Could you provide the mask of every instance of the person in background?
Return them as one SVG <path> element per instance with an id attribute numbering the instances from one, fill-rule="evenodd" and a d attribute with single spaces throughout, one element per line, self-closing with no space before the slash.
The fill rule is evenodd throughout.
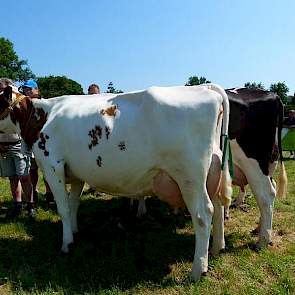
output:
<path id="1" fill-rule="evenodd" d="M 91 84 L 90 86 L 89 84 L 88 90 L 88 94 L 92 95 L 93 94 L 100 94 L 100 89 L 98 85 L 96 84 Z"/>
<path id="2" fill-rule="evenodd" d="M 11 191 L 14 201 L 14 205 L 12 211 L 7 214 L 7 218 L 16 218 L 21 214 L 22 208 L 22 189 L 23 189 L 27 204 L 26 209 L 29 217 L 34 217 L 35 213 L 34 209 L 33 188 L 29 172 L 30 168 L 30 153 L 21 138 L 19 134 L 6 134 L 0 133 L 0 177 L 9 177 Z M 0 94 L 7 86 L 16 87 L 15 84 L 9 78 L 0 78 Z"/>
<path id="3" fill-rule="evenodd" d="M 30 80 L 25 81 L 21 87 L 24 94 L 25 95 L 33 99 L 40 99 L 41 97 L 38 85 L 34 80 L 30 79 Z M 30 173 L 33 186 L 33 192 L 35 201 L 36 200 L 38 200 L 38 193 L 37 189 L 38 177 L 38 167 L 33 154 L 32 155 L 31 162 L 31 166 Z M 52 203 L 54 202 L 54 198 L 50 188 L 47 182 L 44 177 L 45 188 L 46 186 L 46 191 L 45 195 L 47 203 Z"/>
<path id="4" fill-rule="evenodd" d="M 284 127 L 289 129 L 294 128 L 295 128 L 295 110 L 289 110 L 288 117 L 284 119 L 283 126 Z M 295 158 L 295 151 L 290 150 L 290 156 L 291 158 Z"/>
<path id="5" fill-rule="evenodd" d="M 286 117 L 283 124 L 286 125 L 287 128 L 294 128 L 295 126 L 295 110 L 290 110 L 287 119 Z"/>

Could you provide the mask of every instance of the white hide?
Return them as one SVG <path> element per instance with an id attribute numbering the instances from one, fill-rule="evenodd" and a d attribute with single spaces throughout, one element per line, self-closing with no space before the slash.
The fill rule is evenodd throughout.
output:
<path id="1" fill-rule="evenodd" d="M 180 189 L 183 199 L 191 215 L 195 230 L 195 251 L 192 274 L 196 281 L 208 268 L 208 249 L 213 207 L 206 189 L 206 180 L 211 159 L 218 117 L 221 109 L 225 107 L 224 116 L 227 133 L 228 119 L 228 99 L 223 90 L 217 85 L 209 84 L 203 86 L 155 87 L 142 91 L 117 95 L 66 96 L 44 100 L 32 100 L 34 107 L 43 109 L 48 115 L 48 119 L 41 131 L 44 135 L 48 136 L 45 146 L 50 155 L 45 156 L 44 151 L 38 148 L 38 140 L 33 146 L 33 152 L 52 190 L 63 225 L 63 241 L 62 250 L 67 253 L 69 244 L 73 242 L 73 232 L 77 231 L 77 213 L 81 191 L 85 182 L 99 191 L 119 196 L 140 197 L 153 194 L 153 180 L 162 170 L 173 179 Z M 91 139 L 90 133 L 97 125 L 103 130 L 97 144 L 90 149 Z M 71 191 L 69 197 L 65 189 L 66 175 L 70 175 Z M 103 111 L 112 106 L 117 106 L 115 117 L 107 114 Z M 12 124 L 10 119 L 5 119 L 0 124 L 0 131 L 7 125 Z M 110 133 L 107 139 L 106 127 L 109 128 Z"/>

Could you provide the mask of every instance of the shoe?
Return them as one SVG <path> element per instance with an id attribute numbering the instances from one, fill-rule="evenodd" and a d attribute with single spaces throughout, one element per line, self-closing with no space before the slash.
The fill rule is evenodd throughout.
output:
<path id="1" fill-rule="evenodd" d="M 28 214 L 29 219 L 30 218 L 34 218 L 36 214 L 35 211 L 34 207 L 34 203 L 32 203 L 28 202 L 27 205 L 26 209 Z"/>
<path id="2" fill-rule="evenodd" d="M 53 192 L 46 192 L 45 194 L 46 202 L 49 204 L 54 204 L 55 203 L 53 194 L 51 193 Z"/>
<path id="3" fill-rule="evenodd" d="M 21 214 L 22 210 L 22 202 L 14 202 L 14 206 L 12 210 L 11 211 L 7 213 L 6 218 L 10 219 L 14 219 L 18 217 Z"/>

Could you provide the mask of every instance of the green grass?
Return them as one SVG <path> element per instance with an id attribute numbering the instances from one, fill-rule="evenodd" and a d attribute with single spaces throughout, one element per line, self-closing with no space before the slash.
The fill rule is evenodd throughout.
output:
<path id="1" fill-rule="evenodd" d="M 62 226 L 54 208 L 48 208 L 42 197 L 44 190 L 43 184 L 40 179 L 40 202 L 35 221 L 29 221 L 24 213 L 16 222 L 6 220 L 5 215 L 12 205 L 8 181 L 4 179 L 0 180 L 0 294 L 106 294 L 110 295 L 125 294 L 251 294 L 295 294 L 295 188 L 294 183 L 295 161 L 289 160 L 286 164 L 289 181 L 287 200 L 276 200 L 274 216 L 273 245 L 258 252 L 252 249 L 258 237 L 252 235 L 251 231 L 256 227 L 259 216 L 254 196 L 247 197 L 247 210 L 231 210 L 231 218 L 226 224 L 226 252 L 216 257 L 209 257 L 209 273 L 200 282 L 194 283 L 190 278 L 194 247 L 194 236 L 191 222 L 188 218 L 181 227 L 177 225 L 168 208 L 157 200 L 148 199 L 147 203 L 149 214 L 145 220 L 138 220 L 127 211 L 128 204 L 125 199 L 120 199 L 104 196 L 99 198 L 89 195 L 83 195 L 78 218 L 79 232 L 75 237 L 75 242 L 69 255 L 60 254 L 62 234 Z"/>

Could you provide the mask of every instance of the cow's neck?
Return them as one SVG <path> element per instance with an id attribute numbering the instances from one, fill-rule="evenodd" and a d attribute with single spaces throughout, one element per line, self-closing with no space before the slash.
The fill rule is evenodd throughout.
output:
<path id="1" fill-rule="evenodd" d="M 20 134 L 29 148 L 32 148 L 32 145 L 38 140 L 40 132 L 42 128 L 46 122 L 48 113 L 40 106 L 36 107 L 31 98 L 26 98 L 20 102 L 18 107 L 15 107 L 11 114 L 10 114 L 12 122 L 16 125 L 18 125 L 20 129 Z"/>

